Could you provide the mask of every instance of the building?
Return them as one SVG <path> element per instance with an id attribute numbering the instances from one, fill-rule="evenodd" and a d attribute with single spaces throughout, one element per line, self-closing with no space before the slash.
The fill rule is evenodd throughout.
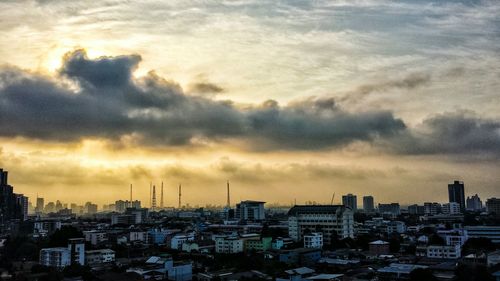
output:
<path id="1" fill-rule="evenodd" d="M 486 202 L 486 204 L 487 212 L 491 214 L 496 214 L 494 215 L 500 216 L 500 198 L 489 198 Z"/>
<path id="2" fill-rule="evenodd" d="M 182 248 L 182 244 L 183 244 L 188 241 L 194 241 L 195 239 L 195 233 L 193 232 L 189 232 L 191 233 L 182 233 L 174 235 L 170 240 L 170 248 L 173 249 L 181 250 Z"/>
<path id="3" fill-rule="evenodd" d="M 453 183 L 449 184 L 448 183 L 448 188 L 449 202 L 455 202 L 459 204 L 460 208 L 460 212 L 464 212 L 465 210 L 465 203 L 464 182 L 458 181 L 454 181 Z"/>
<path id="4" fill-rule="evenodd" d="M 408 213 L 412 215 L 424 215 L 425 213 L 425 206 L 421 205 L 414 204 L 409 206 L 408 207 Z"/>
<path id="5" fill-rule="evenodd" d="M 469 237 L 467 231 L 462 229 L 453 229 L 451 230 L 439 230 L 438 229 L 437 234 L 446 241 L 446 245 L 447 245 L 451 246 L 458 245 L 462 247 Z"/>
<path id="6" fill-rule="evenodd" d="M 482 210 L 483 206 L 482 202 L 477 193 L 474 195 L 470 197 L 467 197 L 466 202 L 466 206 L 467 210 L 472 211 L 478 211 Z"/>
<path id="7" fill-rule="evenodd" d="M 28 198 L 20 194 L 15 194 L 13 191 L 13 186 L 8 184 L 8 172 L 0 168 L 0 230 L 7 223 L 13 220 L 24 220 L 27 215 Z"/>
<path id="8" fill-rule="evenodd" d="M 37 197 L 36 202 L 35 212 L 38 213 L 42 213 L 44 209 L 44 198 L 41 198 Z"/>
<path id="9" fill-rule="evenodd" d="M 141 276 L 142 280 L 162 280 L 185 281 L 189 281 L 193 279 L 192 272 L 192 263 L 188 262 L 174 262 L 171 257 L 163 258 L 165 257 L 151 256 L 145 263 L 145 265 L 141 266 L 134 267 L 127 269 L 127 272 L 132 272 L 137 274 Z"/>
<path id="10" fill-rule="evenodd" d="M 389 215 L 393 217 L 395 217 L 401 214 L 400 207 L 399 203 L 380 204 L 379 202 L 378 206 L 378 210 L 380 214 L 385 215 Z"/>
<path id="11" fill-rule="evenodd" d="M 90 244 L 95 245 L 93 246 L 99 245 L 107 241 L 108 241 L 107 233 L 102 231 L 97 231 L 93 230 L 91 231 L 84 231 L 83 233 L 85 237 L 85 241 L 90 242 Z"/>
<path id="12" fill-rule="evenodd" d="M 377 275 L 380 281 L 392 280 L 390 281 L 397 280 L 410 280 L 410 274 L 413 270 L 418 269 L 424 269 L 428 268 L 428 266 L 412 264 L 406 264 L 392 263 L 388 266 L 384 267 L 377 270 Z"/>
<path id="13" fill-rule="evenodd" d="M 228 254 L 239 253 L 243 252 L 244 248 L 244 240 L 237 237 L 217 237 L 215 240 L 215 252 L 218 253 L 223 253 Z"/>
<path id="14" fill-rule="evenodd" d="M 469 238 L 478 238 L 482 237 L 490 239 L 493 243 L 500 243 L 500 226 L 464 226 L 465 229 Z"/>
<path id="15" fill-rule="evenodd" d="M 447 203 L 443 204 L 442 209 L 442 213 L 448 215 L 453 215 L 460 214 L 461 212 L 459 203 L 453 202 L 449 202 L 451 203 Z"/>
<path id="16" fill-rule="evenodd" d="M 62 268 L 71 265 L 71 256 L 70 252 L 68 248 L 62 247 L 57 247 L 55 248 L 47 248 L 41 249 L 40 254 L 39 261 L 40 265 L 51 267 Z"/>
<path id="17" fill-rule="evenodd" d="M 297 248 L 299 249 L 286 250 L 282 250 L 279 255 L 278 260 L 285 263 L 290 264 L 294 264 L 306 266 L 313 265 L 321 258 L 321 249 L 312 248 L 306 249 L 308 248 Z"/>
<path id="18" fill-rule="evenodd" d="M 39 220 L 34 222 L 33 227 L 33 235 L 36 237 L 45 237 L 52 234 L 52 233 L 61 228 L 61 221 L 57 220 Z"/>
<path id="19" fill-rule="evenodd" d="M 101 250 L 97 250 L 85 251 L 85 264 L 91 266 L 95 266 L 114 263 L 115 259 L 115 253 L 113 250 L 109 249 L 99 249 Z"/>
<path id="20" fill-rule="evenodd" d="M 261 221 L 265 219 L 265 213 L 264 206 L 265 202 L 257 201 L 245 200 L 247 201 L 242 201 L 238 204 L 236 204 L 235 217 L 240 220 L 247 221 Z"/>
<path id="21" fill-rule="evenodd" d="M 256 238 L 244 239 L 244 250 L 247 251 L 251 250 L 260 251 L 264 251 L 268 250 L 272 248 L 272 237 L 258 237 Z"/>
<path id="22" fill-rule="evenodd" d="M 304 234 L 312 232 L 321 232 L 323 235 L 324 244 L 330 245 L 332 241 L 333 235 L 340 238 L 354 237 L 354 213 L 351 209 L 341 205 L 296 205 L 289 210 L 288 215 L 288 226 L 289 236 L 296 241 L 303 240 Z"/>
<path id="23" fill-rule="evenodd" d="M 390 253 L 389 243 L 385 241 L 379 240 L 368 243 L 370 244 L 369 245 L 369 251 L 370 253 L 378 256 L 379 255 L 385 255 Z"/>
<path id="24" fill-rule="evenodd" d="M 375 209 L 374 204 L 374 200 L 373 196 L 364 196 L 363 199 L 363 210 L 368 213 L 370 213 L 374 212 Z"/>
<path id="25" fill-rule="evenodd" d="M 441 204 L 440 204 L 436 202 L 425 202 L 424 205 L 424 214 L 429 216 L 430 215 L 437 215 L 441 213 Z"/>
<path id="26" fill-rule="evenodd" d="M 428 258 L 445 259 L 456 259 L 460 258 L 461 254 L 461 249 L 460 245 L 456 244 L 457 245 L 434 245 L 428 246 L 426 251 L 426 255 Z"/>
<path id="27" fill-rule="evenodd" d="M 357 196 L 352 194 L 342 195 L 342 204 L 345 206 L 350 208 L 351 210 L 356 211 L 357 209 Z"/>
<path id="28" fill-rule="evenodd" d="M 323 246 L 323 234 L 321 233 L 316 232 L 314 233 L 304 234 L 304 248 L 320 248 L 320 250 Z"/>
<path id="29" fill-rule="evenodd" d="M 71 264 L 76 264 L 85 265 L 85 239 L 83 238 L 74 238 L 68 240 L 68 249 L 70 252 Z"/>

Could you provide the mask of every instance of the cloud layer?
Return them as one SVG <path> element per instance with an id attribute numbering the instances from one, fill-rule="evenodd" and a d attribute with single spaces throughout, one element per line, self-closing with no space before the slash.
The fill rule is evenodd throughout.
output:
<path id="1" fill-rule="evenodd" d="M 192 144 L 198 141 L 215 141 L 230 138 L 243 139 L 256 147 L 279 147 L 283 149 L 318 149 L 346 145 L 355 141 L 370 141 L 377 138 L 394 135 L 405 128 L 404 123 L 387 111 L 368 111 L 351 113 L 339 107 L 333 99 L 309 98 L 282 106 L 271 100 L 257 106 L 238 107 L 229 101 L 219 101 L 204 97 L 186 95 L 178 85 L 151 72 L 144 77 L 134 78 L 133 73 L 141 59 L 138 55 L 107 57 L 89 59 L 84 50 L 77 50 L 65 55 L 63 64 L 57 77 L 46 77 L 14 68 L 3 69 L 0 73 L 0 135 L 10 137 L 16 136 L 61 141 L 69 141 L 87 138 L 107 138 L 113 140 L 129 138 L 144 144 L 167 145 L 181 145 Z"/>

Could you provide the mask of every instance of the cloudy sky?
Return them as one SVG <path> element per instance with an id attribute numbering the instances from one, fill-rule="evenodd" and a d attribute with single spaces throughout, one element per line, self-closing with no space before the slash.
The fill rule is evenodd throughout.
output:
<path id="1" fill-rule="evenodd" d="M 183 183 L 183 201 L 192 205 L 225 204 L 225 180 L 231 181 L 233 201 L 251 199 L 283 203 L 313 201 L 327 203 L 335 191 L 337 203 L 341 194 L 373 195 L 377 203 L 400 202 L 404 204 L 447 200 L 446 184 L 456 179 L 465 181 L 467 195 L 477 193 L 484 199 L 500 195 L 500 3 L 496 1 L 256 1 L 62 1 L 0 1 L 0 166 L 10 171 L 10 179 L 16 190 L 34 198 L 38 194 L 47 199 L 81 203 L 92 201 L 100 204 L 128 198 L 128 185 L 134 184 L 136 197 L 148 205 L 149 184 L 164 181 L 167 205 L 176 205 L 176 185 Z"/>

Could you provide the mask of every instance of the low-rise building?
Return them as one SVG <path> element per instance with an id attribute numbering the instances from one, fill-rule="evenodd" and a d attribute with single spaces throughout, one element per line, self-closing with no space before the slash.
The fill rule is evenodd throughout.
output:
<path id="1" fill-rule="evenodd" d="M 40 265 L 51 267 L 62 268 L 71 265 L 71 255 L 69 249 L 64 247 L 57 247 L 55 248 L 47 248 L 41 249 L 40 253 L 39 260 Z"/>
<path id="2" fill-rule="evenodd" d="M 107 241 L 107 233 L 102 231 L 97 231 L 94 230 L 90 231 L 84 231 L 83 233 L 86 241 L 95 246 L 103 243 Z"/>
<path id="3" fill-rule="evenodd" d="M 244 248 L 244 244 L 242 239 L 238 237 L 217 237 L 215 240 L 215 249 L 216 253 L 223 253 L 230 254 L 243 252 Z"/>
<path id="4" fill-rule="evenodd" d="M 369 245 L 369 252 L 374 255 L 385 255 L 390 253 L 389 243 L 385 241 L 379 240 L 368 243 L 370 244 Z"/>
<path id="5" fill-rule="evenodd" d="M 85 254 L 85 264 L 91 266 L 110 264 L 114 262 L 115 260 L 115 253 L 113 250 L 109 249 L 102 249 L 98 250 L 94 250 L 86 251 Z"/>
<path id="6" fill-rule="evenodd" d="M 304 234 L 304 248 L 320 248 L 320 250 L 323 246 L 323 234 L 321 233 L 316 232 L 314 233 Z"/>
<path id="7" fill-rule="evenodd" d="M 461 249 L 460 245 L 456 244 L 458 245 L 432 245 L 427 247 L 427 255 L 425 255 L 429 258 L 444 259 L 456 259 L 460 258 L 461 254 Z"/>

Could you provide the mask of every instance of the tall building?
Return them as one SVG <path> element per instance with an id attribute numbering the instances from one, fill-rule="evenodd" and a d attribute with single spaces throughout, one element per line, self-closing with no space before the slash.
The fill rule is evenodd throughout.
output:
<path id="1" fill-rule="evenodd" d="M 238 204 L 236 204 L 236 206 L 235 217 L 241 220 L 247 221 L 260 221 L 265 219 L 265 213 L 264 206 L 265 202 L 257 201 L 245 200 L 247 201 L 242 201 Z"/>
<path id="2" fill-rule="evenodd" d="M 296 241 L 301 241 L 304 237 L 305 234 L 312 232 L 319 232 L 323 234 L 323 240 L 325 244 L 330 245 L 332 242 L 334 237 L 340 238 L 340 239 L 354 236 L 354 212 L 353 210 L 342 205 L 296 205 L 289 210 L 288 215 L 288 224 L 289 236 Z"/>
<path id="3" fill-rule="evenodd" d="M 489 198 L 486 202 L 486 204 L 487 212 L 491 214 L 495 214 L 498 216 L 500 216 L 500 198 Z"/>
<path id="4" fill-rule="evenodd" d="M 26 219 L 28 208 L 28 198 L 20 194 L 15 194 L 13 191 L 13 186 L 9 185 L 8 180 L 8 172 L 0 168 L 0 226 L 2 226 L 9 222 L 13 220 L 22 220 Z"/>
<path id="5" fill-rule="evenodd" d="M 357 196 L 352 194 L 342 195 L 342 204 L 347 207 L 351 208 L 353 211 L 357 210 Z"/>
<path id="6" fill-rule="evenodd" d="M 363 199 L 363 208 L 365 212 L 369 213 L 374 212 L 374 200 L 373 196 L 364 196 Z"/>
<path id="7" fill-rule="evenodd" d="M 458 181 L 454 181 L 453 183 L 449 184 L 448 185 L 449 202 L 455 202 L 459 204 L 460 206 L 460 211 L 463 212 L 465 211 L 465 203 L 464 186 L 464 182 Z"/>
<path id="8" fill-rule="evenodd" d="M 482 209 L 483 207 L 482 201 L 481 200 L 477 194 L 474 195 L 470 197 L 467 197 L 466 202 L 466 206 L 467 210 L 473 211 L 477 211 Z"/>
<path id="9" fill-rule="evenodd" d="M 38 213 L 42 213 L 44 209 L 44 198 L 41 198 L 37 197 L 36 202 L 35 212 Z"/>

